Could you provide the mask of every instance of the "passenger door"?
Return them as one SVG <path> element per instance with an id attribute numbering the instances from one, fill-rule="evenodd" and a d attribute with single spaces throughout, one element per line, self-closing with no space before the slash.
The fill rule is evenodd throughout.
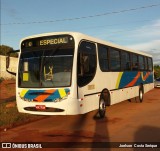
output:
<path id="1" fill-rule="evenodd" d="M 82 41 L 79 46 L 78 52 L 77 69 L 77 81 L 78 89 L 77 87 L 78 93 L 78 97 L 79 99 L 84 98 L 84 95 L 95 92 L 95 87 L 92 83 L 92 79 L 93 80 L 96 73 L 97 62 L 96 55 L 96 45 L 93 43 L 86 41 Z M 83 108 L 84 111 L 87 111 L 91 109 L 92 103 L 90 101 L 90 97 L 85 97 L 85 102 Z"/>

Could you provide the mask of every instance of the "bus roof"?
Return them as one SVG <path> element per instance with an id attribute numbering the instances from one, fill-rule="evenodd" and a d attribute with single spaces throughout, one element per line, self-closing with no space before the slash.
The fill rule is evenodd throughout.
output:
<path id="1" fill-rule="evenodd" d="M 26 37 L 21 40 L 21 42 L 24 40 L 32 38 L 36 38 L 45 36 L 58 35 L 63 34 L 67 34 L 72 36 L 77 39 L 81 40 L 83 39 L 94 42 L 98 43 L 112 47 L 119 49 L 125 50 L 131 52 L 139 54 L 146 56 L 152 57 L 152 55 L 136 50 L 131 49 L 123 46 L 106 41 L 96 38 L 92 37 L 88 35 L 77 32 L 51 32 L 49 33 L 44 33 L 30 36 Z"/>

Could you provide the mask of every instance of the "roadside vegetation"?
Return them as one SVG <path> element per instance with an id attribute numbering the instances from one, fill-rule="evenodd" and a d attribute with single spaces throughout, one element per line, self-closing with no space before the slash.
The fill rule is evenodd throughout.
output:
<path id="1" fill-rule="evenodd" d="M 0 77 L 0 82 L 1 84 L 4 80 L 4 78 L 2 77 Z"/>
<path id="2" fill-rule="evenodd" d="M 4 102 L 0 104 L 0 130 L 5 131 L 9 128 L 10 128 L 20 125 L 25 124 L 29 122 L 38 120 L 44 118 L 45 116 L 34 115 L 28 114 L 19 113 L 16 106 L 16 102 L 14 101 L 10 102 Z"/>
<path id="3" fill-rule="evenodd" d="M 11 79 L 5 80 L 4 78 L 0 77 L 0 129 L 1 131 L 5 131 L 9 128 L 11 128 L 20 125 L 25 124 L 29 122 L 38 120 L 43 118 L 46 116 L 42 116 L 27 114 L 19 113 L 17 109 L 15 98 L 15 79 Z"/>
<path id="4" fill-rule="evenodd" d="M 6 45 L 0 45 L 0 55 L 7 56 L 7 53 L 14 50 L 13 49 L 13 48 Z M 14 57 L 18 57 L 18 53 L 13 53 L 9 56 Z"/>
<path id="5" fill-rule="evenodd" d="M 155 79 L 160 77 L 160 65 L 154 65 L 154 75 Z"/>

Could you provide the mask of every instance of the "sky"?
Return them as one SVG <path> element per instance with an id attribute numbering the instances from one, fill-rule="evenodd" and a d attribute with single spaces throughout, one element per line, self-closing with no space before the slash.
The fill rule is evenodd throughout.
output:
<path id="1" fill-rule="evenodd" d="M 28 36 L 38 34 L 51 32 L 66 31 L 74 31 L 79 32 L 104 40 L 108 41 L 137 50 L 139 50 L 153 55 L 154 64 L 160 64 L 160 0 L 92 0 L 44 0 L 46 1 L 38 0 L 0 0 L 0 14 L 1 19 L 0 26 L 1 33 L 0 41 L 1 45 L 7 45 L 15 49 L 19 49 L 19 44 L 21 39 Z"/>

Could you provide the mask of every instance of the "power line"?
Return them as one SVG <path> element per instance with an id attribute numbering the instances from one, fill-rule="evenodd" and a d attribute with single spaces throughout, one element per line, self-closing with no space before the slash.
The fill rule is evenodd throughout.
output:
<path id="1" fill-rule="evenodd" d="M 110 27 L 124 25 L 131 24 L 143 22 L 152 21 L 151 19 L 147 19 L 143 20 L 139 20 L 131 21 L 120 23 L 110 24 L 98 26 L 92 26 L 81 28 L 77 28 L 80 29 L 90 29 L 99 28 Z"/>
<path id="2" fill-rule="evenodd" d="M 102 28 L 109 26 L 113 26 L 111 27 L 115 26 L 119 25 L 117 26 L 121 25 L 132 24 L 139 22 L 153 21 L 151 19 L 147 19 L 145 20 L 138 20 L 127 22 L 119 23 L 115 24 L 111 24 L 99 26 L 93 26 L 81 28 L 77 28 L 79 29 L 83 29 L 81 30 L 87 29 Z M 108 32 L 107 36 L 112 36 L 118 33 L 125 32 L 123 31 L 131 32 L 134 30 L 131 28 L 128 29 L 122 30 L 110 32 Z M 9 36 L 13 36 L 12 34 L 14 34 L 15 37 L 16 34 L 16 36 L 25 35 L 23 34 L 17 34 L 17 32 L 11 32 L 13 33 L 8 32 L 2 34 L 6 34 L 4 35 L 9 34 L 11 35 Z M 158 25 L 154 25 L 156 26 L 152 27 L 152 29 L 155 28 L 159 28 L 160 26 Z"/>
<path id="3" fill-rule="evenodd" d="M 17 25 L 30 24 L 34 24 L 49 23 L 58 22 L 71 21 L 84 19 L 98 17 L 109 15 L 123 13 L 131 11 L 134 11 L 148 8 L 160 6 L 160 4 L 153 4 L 151 5 L 145 6 L 134 8 L 126 9 L 118 11 L 108 12 L 100 14 L 93 15 L 87 16 L 78 17 L 72 18 L 67 18 L 54 20 L 46 21 L 40 21 L 28 22 L 20 23 L 21 22 L 17 23 L 19 22 L 15 23 L 10 23 L 0 24 L 1 25 Z"/>
<path id="4" fill-rule="evenodd" d="M 125 22 L 121 23 L 109 24 L 97 26 L 92 26 L 84 27 L 76 28 L 74 29 L 78 30 L 81 29 L 79 30 L 92 29 L 99 28 L 110 27 L 123 25 L 132 24 L 132 25 L 139 22 L 143 22 L 152 21 L 152 19 L 146 19 L 144 20 L 137 20 Z M 5 31 L 7 32 L 3 32 L 3 34 L 9 34 L 11 33 L 14 34 L 18 33 L 13 31 L 11 32 Z"/>

